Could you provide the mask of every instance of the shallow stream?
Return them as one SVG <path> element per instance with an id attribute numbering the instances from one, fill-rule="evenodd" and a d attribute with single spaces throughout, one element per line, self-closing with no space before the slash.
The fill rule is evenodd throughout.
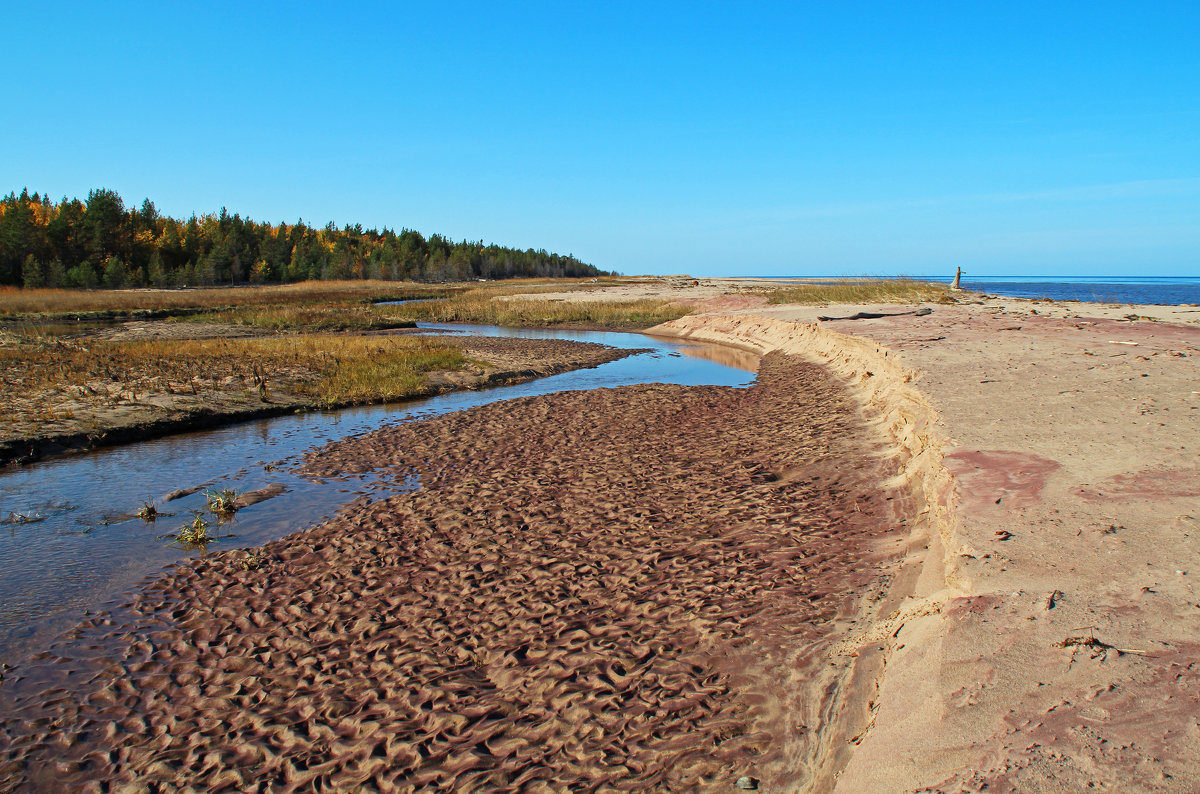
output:
<path id="1" fill-rule="evenodd" d="M 439 333 L 571 340 L 598 343 L 625 349 L 648 348 L 646 352 L 595 367 L 488 390 L 452 393 L 418 401 L 300 414 L 241 423 L 218 429 L 189 433 L 45 461 L 0 471 L 0 659 L 9 662 L 41 649 L 85 614 L 107 605 L 162 568 L 205 552 L 180 548 L 163 535 L 175 532 L 205 507 L 204 490 L 230 488 L 243 493 L 274 486 L 286 489 L 282 494 L 239 510 L 231 523 L 219 530 L 230 535 L 208 546 L 210 552 L 256 546 L 320 522 L 361 494 L 377 498 L 420 486 L 416 481 L 391 481 L 377 472 L 364 477 L 320 480 L 298 476 L 293 470 L 306 451 L 334 440 L 365 433 L 385 425 L 468 408 L 499 400 L 556 392 L 656 382 L 686 385 L 749 386 L 757 358 L 724 348 L 668 341 L 632 333 L 542 330 L 421 323 L 422 328 Z M 132 515 L 145 503 L 169 515 L 148 523 Z M 199 489 L 188 495 L 165 502 L 163 497 L 173 491 Z"/>

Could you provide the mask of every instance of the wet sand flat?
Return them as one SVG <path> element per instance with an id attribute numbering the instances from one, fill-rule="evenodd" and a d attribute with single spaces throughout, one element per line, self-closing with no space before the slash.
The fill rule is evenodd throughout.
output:
<path id="1" fill-rule="evenodd" d="M 329 446 L 309 456 L 308 470 L 323 476 L 383 466 L 420 475 L 421 491 L 352 505 L 334 520 L 258 549 L 213 555 L 154 583 L 121 615 L 95 618 L 49 652 L 10 674 L 0 693 L 0 787 L 93 791 L 122 782 L 142 791 L 190 785 L 205 790 L 728 790 L 742 774 L 770 783 L 790 779 L 812 751 L 823 693 L 829 646 L 843 634 L 866 594 L 881 591 L 906 501 L 881 485 L 886 474 L 877 441 L 841 382 L 826 369 L 791 356 L 770 354 L 753 388 L 642 386 L 524 398 L 390 428 Z"/>

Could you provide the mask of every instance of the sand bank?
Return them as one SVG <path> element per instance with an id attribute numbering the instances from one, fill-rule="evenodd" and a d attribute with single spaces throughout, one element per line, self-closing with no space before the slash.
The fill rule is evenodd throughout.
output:
<path id="1" fill-rule="evenodd" d="M 846 723 L 869 725 L 834 765 L 839 792 L 1103 790 L 1194 792 L 1200 785 L 1200 604 L 1194 580 L 1200 567 L 1200 333 L 1196 307 L 1135 307 L 988 299 L 957 306 L 934 306 L 931 314 L 815 324 L 815 317 L 912 310 L 905 306 L 761 307 L 739 314 L 684 318 L 655 331 L 809 356 L 837 368 L 881 419 L 879 425 L 932 525 L 914 527 L 908 561 L 922 573 L 894 583 L 892 597 L 906 599 L 864 638 L 867 649 L 884 646 L 868 685 L 846 688 Z"/>

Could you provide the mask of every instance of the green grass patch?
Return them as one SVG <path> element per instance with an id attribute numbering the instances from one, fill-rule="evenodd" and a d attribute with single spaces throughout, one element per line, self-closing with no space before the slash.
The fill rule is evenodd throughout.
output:
<path id="1" fill-rule="evenodd" d="M 171 537 L 186 549 L 202 548 L 217 539 L 217 535 L 211 525 L 199 511 L 193 511 L 193 518 L 192 522 L 183 526 Z"/>
<path id="2" fill-rule="evenodd" d="M 208 509 L 215 514 L 220 514 L 231 515 L 238 510 L 237 501 L 239 495 L 236 490 L 228 488 L 213 491 L 206 491 L 205 496 Z"/>

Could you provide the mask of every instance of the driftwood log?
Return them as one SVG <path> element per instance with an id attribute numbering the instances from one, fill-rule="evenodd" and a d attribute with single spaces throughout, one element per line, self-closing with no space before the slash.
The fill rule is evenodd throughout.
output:
<path id="1" fill-rule="evenodd" d="M 925 316 L 932 313 L 932 309 L 928 307 L 923 307 L 912 311 L 890 313 L 860 312 L 850 316 L 840 317 L 818 316 L 818 321 L 872 319 L 885 317 L 911 315 L 918 316 Z"/>

